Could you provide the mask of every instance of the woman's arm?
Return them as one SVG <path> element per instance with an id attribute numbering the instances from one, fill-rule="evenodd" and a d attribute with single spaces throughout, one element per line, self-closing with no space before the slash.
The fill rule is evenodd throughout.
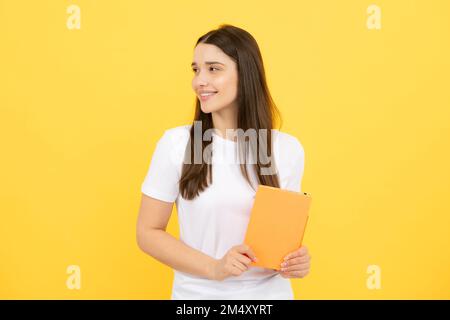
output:
<path id="1" fill-rule="evenodd" d="M 217 262 L 217 260 L 185 244 L 165 231 L 173 208 L 173 203 L 158 200 L 142 194 L 141 204 L 137 224 L 137 231 L 136 233 L 138 246 L 143 251 L 161 262 L 179 271 L 203 277 L 214 280 L 214 266 Z"/>

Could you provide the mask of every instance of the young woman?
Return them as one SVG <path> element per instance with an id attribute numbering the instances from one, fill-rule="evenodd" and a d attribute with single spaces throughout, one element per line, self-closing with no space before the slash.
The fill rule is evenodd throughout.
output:
<path id="1" fill-rule="evenodd" d="M 243 243 L 250 214 L 258 184 L 266 185 L 300 192 L 304 166 L 304 150 L 298 139 L 273 128 L 274 115 L 279 115 L 268 89 L 260 50 L 254 38 L 243 29 L 229 25 L 222 25 L 217 29 L 209 32 L 199 38 L 195 46 L 192 66 L 193 74 L 192 87 L 196 95 L 195 123 L 167 129 L 157 143 L 146 177 L 141 188 L 143 194 L 137 225 L 137 241 L 140 248 L 149 255 L 173 268 L 175 273 L 171 299 L 294 299 L 289 278 L 303 278 L 309 271 L 311 258 L 305 246 L 287 255 L 286 266 L 282 271 L 250 266 L 251 261 L 257 258 L 251 248 Z M 165 231 L 175 201 L 177 210 L 180 230 L 180 241 Z M 279 216 L 283 212 L 273 212 Z"/>

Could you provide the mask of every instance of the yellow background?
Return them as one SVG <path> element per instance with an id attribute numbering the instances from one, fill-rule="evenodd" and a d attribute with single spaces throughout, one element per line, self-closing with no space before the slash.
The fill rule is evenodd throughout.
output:
<path id="1" fill-rule="evenodd" d="M 305 148 L 305 170 L 301 189 L 313 195 L 310 220 L 304 241 L 312 256 L 311 272 L 306 278 L 292 280 L 296 299 L 450 299 L 450 293 L 450 182 L 450 82 L 450 1 L 359 1 L 188 1 L 8 1 L 0 0 L 0 68 L 1 146 L 0 299 L 169 299 L 174 271 L 139 250 L 135 238 L 135 227 L 140 198 L 140 189 L 156 143 L 165 129 L 191 123 L 195 97 L 191 87 L 192 72 L 190 66 L 195 42 L 199 36 L 223 23 L 233 24 L 249 31 L 258 41 L 264 59 L 270 90 L 284 118 L 282 130 L 296 136 Z M 369 14 L 365 11 L 371 3 L 381 7 L 381 30 L 369 30 L 366 25 Z M 81 290 L 69 290 L 66 285 L 68 265 L 78 265 L 81 269 Z M 381 289 L 369 290 L 366 285 L 368 265 L 378 265 L 381 269 Z M 77 4 L 81 10 L 81 30 L 68 30 L 67 6 Z M 178 223 L 175 210 L 167 230 L 178 237 Z"/>

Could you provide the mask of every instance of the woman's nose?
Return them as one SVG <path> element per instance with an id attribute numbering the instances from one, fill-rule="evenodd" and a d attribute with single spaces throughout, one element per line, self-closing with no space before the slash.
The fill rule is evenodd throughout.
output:
<path id="1" fill-rule="evenodd" d="M 209 81 L 208 77 L 206 73 L 202 73 L 200 70 L 199 72 L 195 79 L 194 80 L 198 86 L 205 86 L 207 85 Z"/>
<path id="2" fill-rule="evenodd" d="M 208 84 L 209 83 L 205 80 L 199 80 L 201 79 L 197 80 L 196 85 L 198 87 L 207 86 Z"/>

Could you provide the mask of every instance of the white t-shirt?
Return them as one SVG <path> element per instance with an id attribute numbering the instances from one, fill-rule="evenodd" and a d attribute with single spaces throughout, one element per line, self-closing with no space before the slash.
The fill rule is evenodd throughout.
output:
<path id="1" fill-rule="evenodd" d="M 191 125 L 183 125 L 166 130 L 158 142 L 153 154 L 147 174 L 140 190 L 149 197 L 168 202 L 176 202 L 179 223 L 180 241 L 216 259 L 221 259 L 232 246 L 243 244 L 257 185 L 256 173 L 251 170 L 248 171 L 255 191 L 248 183 L 240 170 L 236 147 L 237 143 L 213 132 L 212 139 L 212 172 L 213 183 L 192 200 L 185 200 L 179 192 L 179 182 L 185 149 L 188 142 Z M 252 266 L 239 276 L 231 276 L 220 282 L 175 270 L 171 299 L 294 299 L 290 279 L 284 278 L 272 269 Z M 291 135 L 272 128 L 273 138 L 273 152 L 282 189 L 300 192 L 304 166 L 304 150 L 298 139 Z"/>

